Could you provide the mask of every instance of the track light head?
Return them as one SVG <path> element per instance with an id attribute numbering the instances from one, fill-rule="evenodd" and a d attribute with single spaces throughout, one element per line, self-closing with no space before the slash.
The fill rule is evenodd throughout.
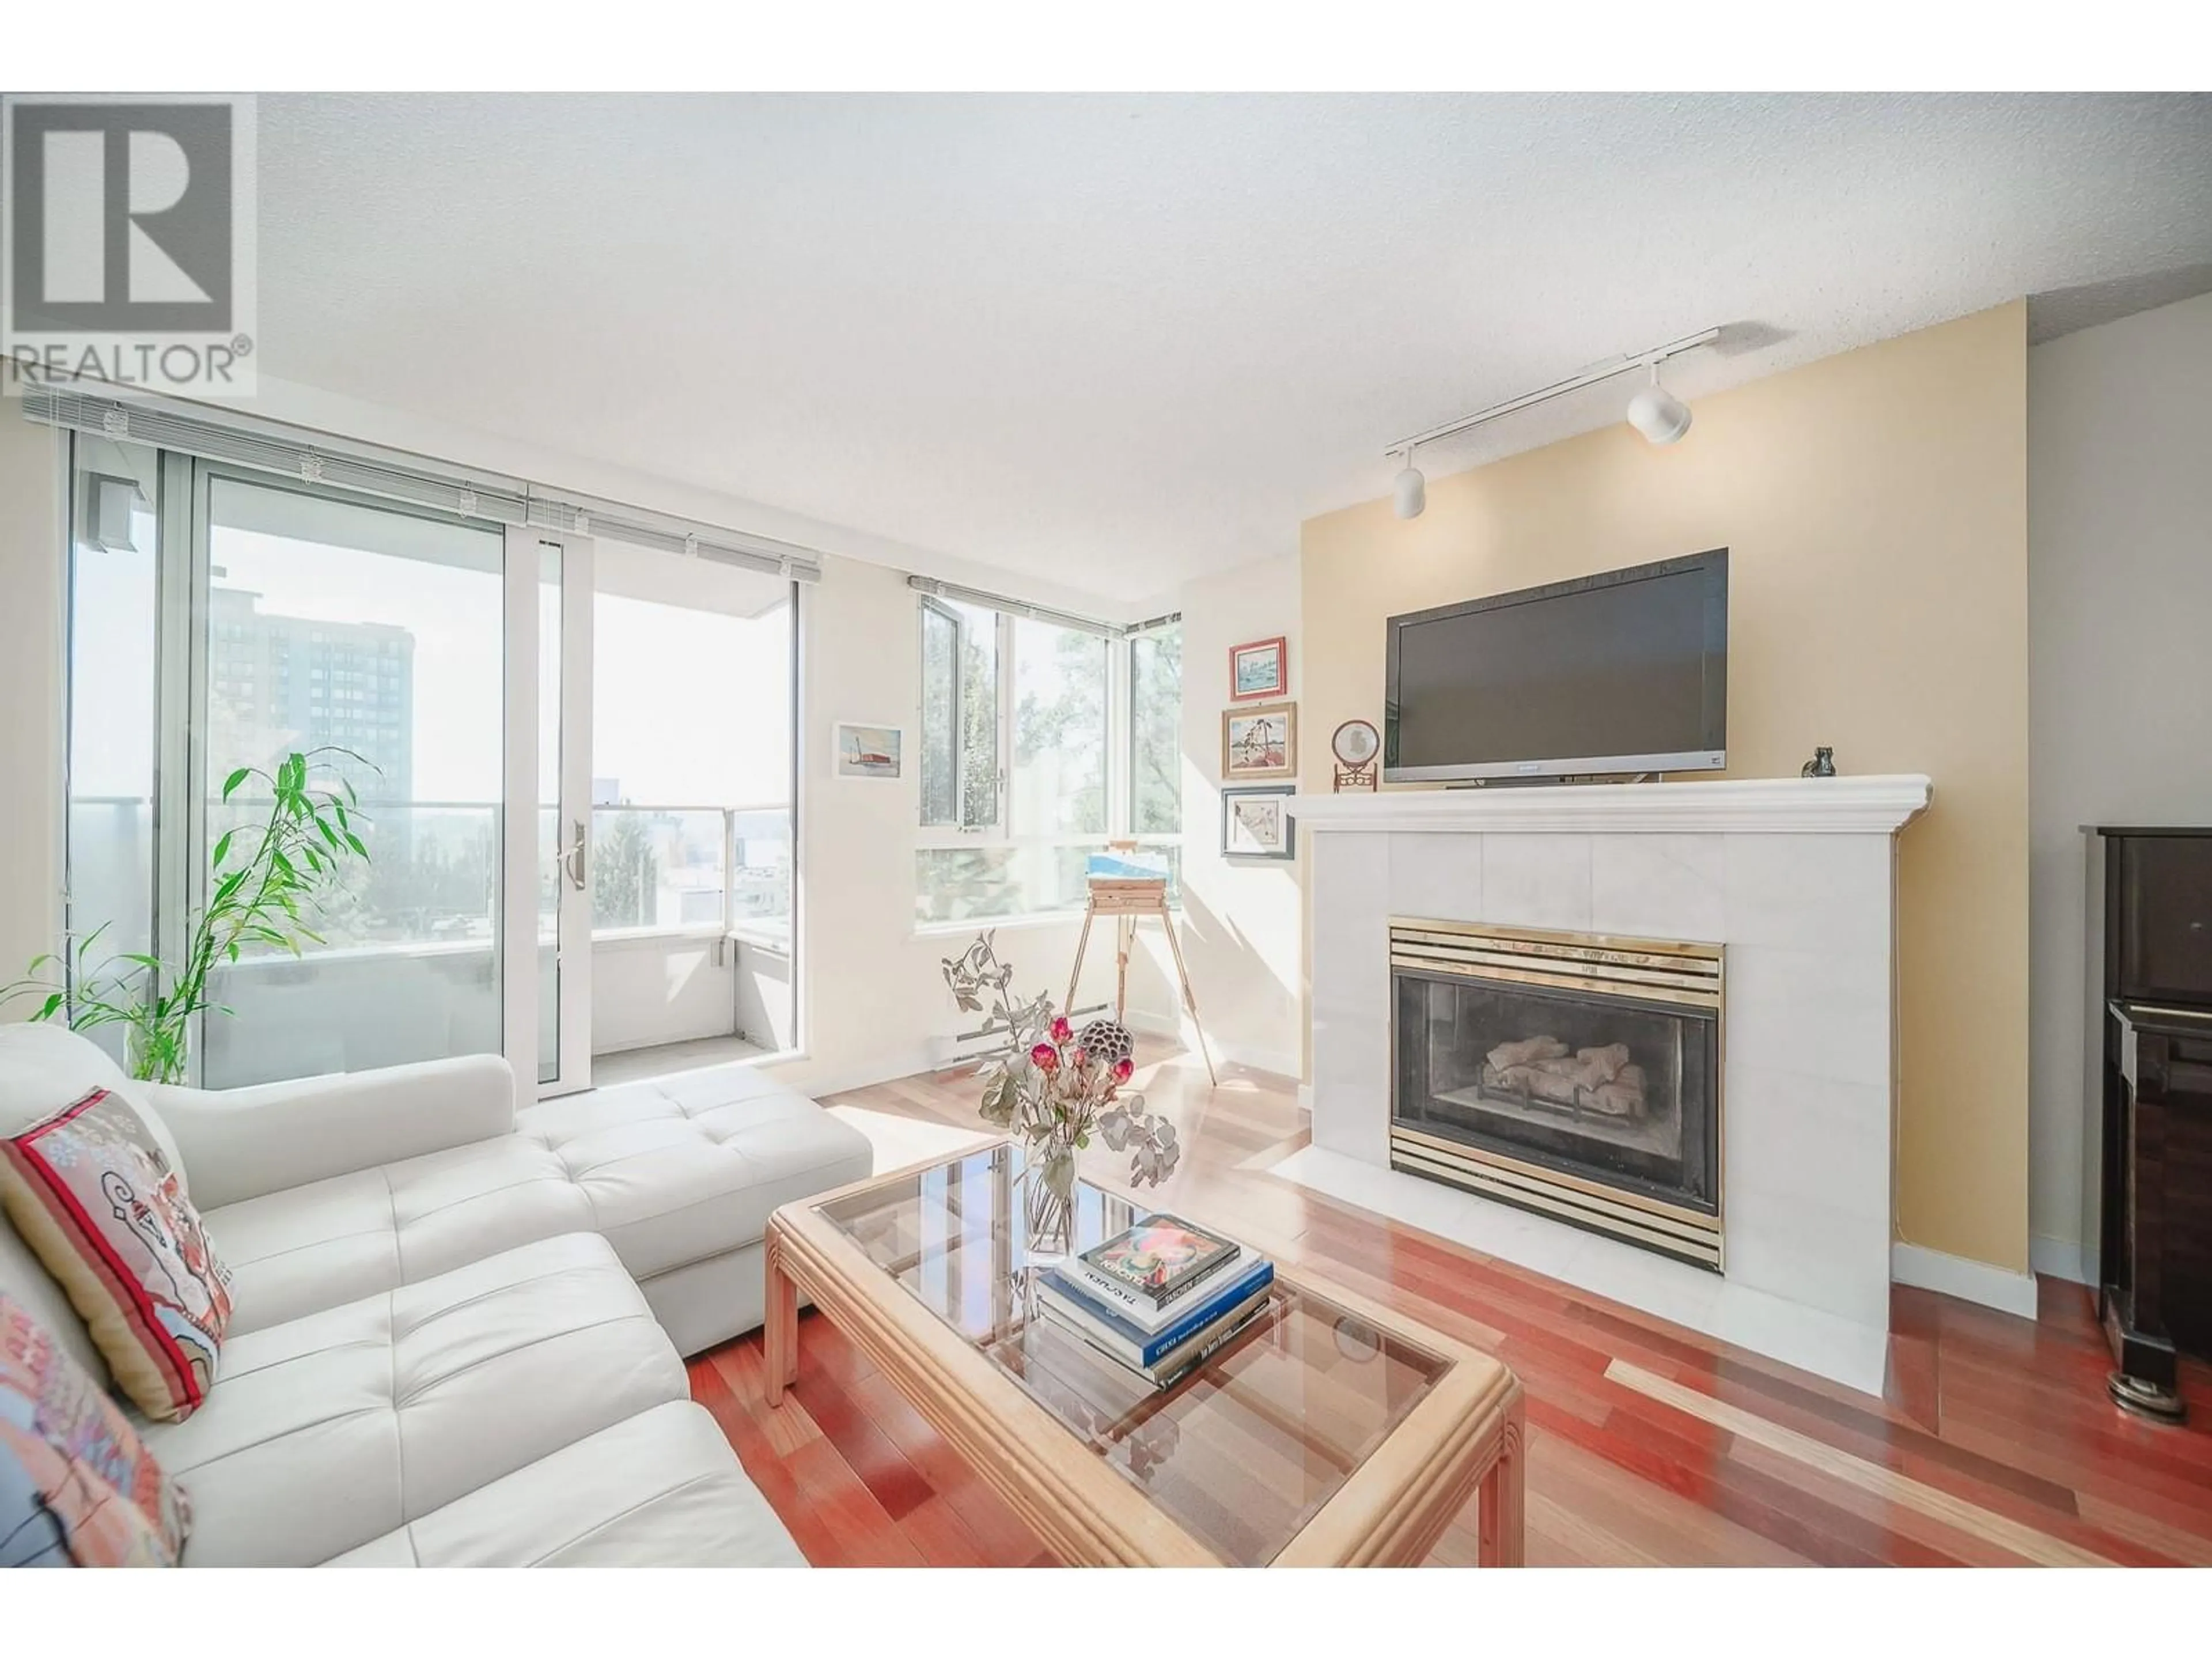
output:
<path id="1" fill-rule="evenodd" d="M 1405 465 L 1394 480 L 1395 511 L 1401 520 L 1410 520 L 1421 516 L 1425 506 L 1425 482 L 1423 475 L 1413 464 L 1413 450 L 1409 447 L 1405 453 Z"/>
<path id="2" fill-rule="evenodd" d="M 1667 391 L 1659 382 L 1658 364 L 1655 361 L 1650 366 L 1650 383 L 1631 398 L 1626 414 L 1626 422 L 1651 444 L 1662 447 L 1674 443 L 1686 434 L 1692 422 L 1692 411 L 1687 404 Z"/>

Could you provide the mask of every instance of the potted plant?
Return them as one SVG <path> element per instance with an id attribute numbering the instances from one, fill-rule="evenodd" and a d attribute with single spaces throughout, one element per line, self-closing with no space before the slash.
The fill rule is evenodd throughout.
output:
<path id="1" fill-rule="evenodd" d="M 228 775 L 221 793 L 224 803 L 255 780 L 267 787 L 270 801 L 264 821 L 224 832 L 210 851 L 210 891 L 204 905 L 188 917 L 188 945 L 183 963 L 173 967 L 153 954 L 119 952 L 95 960 L 93 954 L 108 924 L 64 945 L 65 956 L 47 953 L 32 960 L 23 978 L 0 988 L 0 1003 L 34 995 L 41 999 L 33 1021 L 64 1017 L 71 1029 L 82 1031 L 114 1024 L 128 1026 L 125 1065 L 134 1077 L 167 1085 L 186 1080 L 191 1024 L 203 1012 L 234 1012 L 210 1000 L 209 982 L 218 966 L 238 962 L 244 948 L 267 945 L 300 954 L 302 942 L 325 942 L 306 921 L 344 865 L 370 857 L 356 826 L 362 822 L 354 787 L 341 778 L 334 787 L 309 782 L 309 762 L 325 754 L 361 760 L 349 750 L 327 748 L 291 754 L 272 771 L 242 766 Z"/>

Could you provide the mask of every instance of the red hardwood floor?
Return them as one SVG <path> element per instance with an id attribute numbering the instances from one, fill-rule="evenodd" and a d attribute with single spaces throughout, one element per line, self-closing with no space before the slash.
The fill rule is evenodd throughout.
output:
<path id="1" fill-rule="evenodd" d="M 1884 1399 L 1869 1397 L 1319 1195 L 1267 1173 L 1267 1166 L 1306 1143 L 1306 1119 L 1283 1079 L 1227 1068 L 1213 1091 L 1194 1059 L 1180 1056 L 1149 1069 L 1148 1097 L 1175 1117 L 1186 1146 L 1183 1164 L 1157 1201 L 1222 1225 L 1501 1357 L 1519 1374 L 1528 1395 L 1528 1554 L 1531 1564 L 2212 1564 L 2212 1372 L 2192 1365 L 2184 1381 L 2192 1419 L 2185 1429 L 2154 1427 L 2122 1415 L 2103 1396 L 2108 1360 L 2081 1288 L 2045 1278 L 2034 1323 L 1914 1289 L 1894 1291 L 1891 1372 Z M 1053 1556 L 834 1327 L 811 1314 L 801 1320 L 799 1382 L 780 1409 L 767 1407 L 758 1334 L 694 1358 L 693 1394 L 716 1416 L 747 1469 L 816 1565 L 1053 1565 Z M 976 1128 L 968 1080 L 950 1073 L 902 1080 L 836 1098 L 869 1110 Z M 1433 1565 L 1465 1565 L 1474 1559 L 1471 1509 L 1438 1544 Z M 1102 1183 L 1115 1173 L 1109 1158 L 1085 1167 Z"/>

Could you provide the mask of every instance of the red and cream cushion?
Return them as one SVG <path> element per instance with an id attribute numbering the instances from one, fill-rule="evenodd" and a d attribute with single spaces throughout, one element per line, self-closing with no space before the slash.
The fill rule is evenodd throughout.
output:
<path id="1" fill-rule="evenodd" d="M 152 1419 L 180 1421 L 205 1400 L 230 1310 L 228 1272 L 217 1262 L 172 1163 L 143 1120 L 119 1093 L 97 1087 L 11 1137 L 0 1138 L 0 1205 L 27 1244 L 67 1292 L 120 1388 Z"/>
<path id="2" fill-rule="evenodd" d="M 175 1565 L 189 1528 L 190 1511 L 185 1496 L 147 1449 L 128 1419 L 79 1364 L 21 1308 L 0 1294 L 0 1568 L 33 1565 Z"/>

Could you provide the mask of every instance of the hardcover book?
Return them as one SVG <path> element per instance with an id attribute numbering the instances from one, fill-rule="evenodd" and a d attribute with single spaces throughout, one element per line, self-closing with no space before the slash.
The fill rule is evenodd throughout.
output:
<path id="1" fill-rule="evenodd" d="M 1188 1312 L 1192 1306 L 1210 1298 L 1227 1279 L 1247 1269 L 1255 1258 L 1240 1252 L 1237 1255 L 1218 1257 L 1200 1274 L 1184 1281 L 1164 1300 L 1158 1301 L 1122 1279 L 1092 1267 L 1078 1259 L 1070 1259 L 1054 1271 L 1070 1286 L 1111 1307 L 1131 1322 L 1152 1332 Z"/>
<path id="2" fill-rule="evenodd" d="M 1224 1275 L 1207 1293 L 1178 1307 L 1177 1316 L 1153 1329 L 1135 1324 L 1108 1304 L 1085 1292 L 1083 1285 L 1059 1274 L 1049 1274 L 1038 1284 L 1039 1305 L 1079 1326 L 1133 1366 L 1142 1368 L 1158 1364 L 1174 1349 L 1216 1324 L 1228 1310 L 1264 1291 L 1273 1279 L 1273 1263 L 1261 1259 L 1250 1261 L 1240 1271 Z"/>
<path id="3" fill-rule="evenodd" d="M 1080 1255 L 1079 1260 L 1090 1272 L 1163 1308 L 1180 1293 L 1234 1261 L 1241 1252 L 1236 1242 L 1164 1212 L 1146 1218 L 1125 1231 Z"/>
<path id="4" fill-rule="evenodd" d="M 1187 1338 L 1149 1364 L 1139 1362 L 1121 1346 L 1104 1340 L 1096 1327 L 1073 1316 L 1063 1307 L 1048 1300 L 1041 1305 L 1043 1320 L 1081 1341 L 1085 1348 L 1163 1390 L 1173 1386 L 1222 1349 L 1265 1313 L 1271 1303 L 1267 1287 L 1263 1284 L 1239 1299 L 1208 1326 Z"/>

